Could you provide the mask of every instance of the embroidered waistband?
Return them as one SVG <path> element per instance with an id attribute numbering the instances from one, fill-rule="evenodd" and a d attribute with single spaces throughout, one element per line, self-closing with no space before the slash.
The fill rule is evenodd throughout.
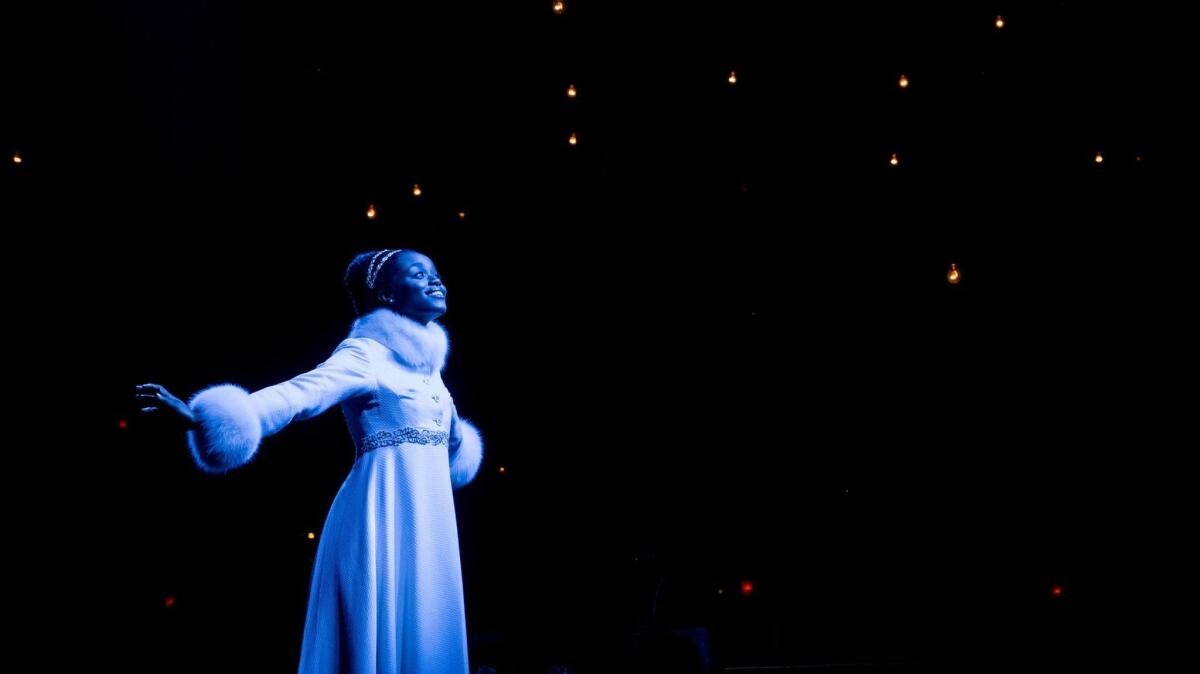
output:
<path id="1" fill-rule="evenodd" d="M 405 427 L 395 430 L 379 431 L 364 438 L 359 449 L 360 454 L 382 447 L 393 446 L 407 443 L 429 445 L 448 445 L 448 433 L 444 431 L 437 431 L 413 427 Z"/>

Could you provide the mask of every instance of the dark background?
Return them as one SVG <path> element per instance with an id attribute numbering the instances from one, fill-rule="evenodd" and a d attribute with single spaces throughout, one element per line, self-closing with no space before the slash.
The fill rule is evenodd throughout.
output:
<path id="1" fill-rule="evenodd" d="M 135 414 L 131 386 L 153 380 L 184 396 L 216 381 L 260 388 L 316 366 L 344 336 L 353 317 L 340 282 L 352 254 L 376 247 L 418 248 L 434 257 L 450 290 L 448 387 L 485 436 L 485 468 L 457 500 L 473 661 L 508 671 L 628 671 L 646 628 L 709 627 L 717 665 L 889 663 L 1085 667 L 1166 659 L 1182 630 L 1171 616 L 1183 602 L 1189 443 L 1175 428 L 1193 409 L 1189 323 L 1193 188 L 1182 180 L 1195 151 L 1185 22 L 1167 3 L 1105 8 L 1088 3 L 824 4 L 570 2 L 560 17 L 545 3 L 225 3 L 183 0 L 6 10 L 0 184 L 9 239 L 10 367 L 30 404 L 12 408 L 7 498 L 22 624 L 13 641 L 57 657 L 157 671 L 289 671 L 297 662 L 314 540 L 354 453 L 340 416 L 334 412 L 270 438 L 252 465 L 220 479 L 196 471 L 177 432 Z M 959 286 L 945 282 L 951 262 L 963 272 Z"/>

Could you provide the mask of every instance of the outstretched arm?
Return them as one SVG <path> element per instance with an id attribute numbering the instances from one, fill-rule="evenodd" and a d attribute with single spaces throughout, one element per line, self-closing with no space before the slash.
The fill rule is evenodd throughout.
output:
<path id="1" fill-rule="evenodd" d="M 199 391 L 186 406 L 160 386 L 149 384 L 139 387 L 138 398 L 149 405 L 142 410 L 167 409 L 191 425 L 188 442 L 197 465 L 207 472 L 222 473 L 245 464 L 254 456 L 262 439 L 279 431 L 292 421 L 313 417 L 346 399 L 374 391 L 375 381 L 366 350 L 360 339 L 349 339 L 342 342 L 329 359 L 313 370 L 276 385 L 251 393 L 236 385 L 222 384 Z"/>

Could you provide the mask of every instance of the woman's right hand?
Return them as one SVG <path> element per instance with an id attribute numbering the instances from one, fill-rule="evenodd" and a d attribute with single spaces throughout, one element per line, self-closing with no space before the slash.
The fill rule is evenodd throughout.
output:
<path id="1" fill-rule="evenodd" d="M 190 429 L 195 427 L 195 419 L 190 407 L 187 403 L 172 394 L 162 386 L 154 383 L 148 383 L 136 386 L 136 399 L 141 406 L 141 413 L 148 414 L 163 411 L 169 412 L 172 418 L 177 421 L 180 425 Z"/>

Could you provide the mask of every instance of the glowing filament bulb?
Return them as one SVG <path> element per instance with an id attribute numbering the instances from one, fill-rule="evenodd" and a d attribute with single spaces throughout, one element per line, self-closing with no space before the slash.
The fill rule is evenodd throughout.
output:
<path id="1" fill-rule="evenodd" d="M 307 537 L 310 541 L 315 539 L 315 533 L 313 532 L 308 532 Z"/>
<path id="2" fill-rule="evenodd" d="M 414 197 L 418 197 L 422 195 L 422 191 L 420 187 L 419 184 L 414 184 L 412 192 Z"/>
<path id="3" fill-rule="evenodd" d="M 22 159 L 19 153 L 20 152 L 14 152 L 14 154 L 12 158 L 13 163 L 18 164 L 22 163 Z"/>
<path id="4" fill-rule="evenodd" d="M 572 133 L 568 139 L 568 143 L 572 146 L 576 146 L 578 141 L 575 133 Z"/>
<path id="5" fill-rule="evenodd" d="M 1005 22 L 1002 16 L 997 16 L 995 20 L 995 26 L 997 29 L 1001 29 L 1005 26 Z"/>
<path id="6" fill-rule="evenodd" d="M 575 98 L 577 95 L 576 87 L 572 84 L 567 87 L 567 96 L 570 98 Z"/>
<path id="7" fill-rule="evenodd" d="M 731 71 L 728 77 L 728 83 L 732 85 L 737 84 L 737 78 L 736 71 Z"/>
<path id="8" fill-rule="evenodd" d="M 1101 152 L 1097 151 L 1094 158 L 1095 164 L 1100 164 L 1104 162 L 1104 158 Z"/>
<path id="9" fill-rule="evenodd" d="M 955 263 L 951 263 L 947 276 L 947 279 L 950 284 L 955 285 L 959 283 L 961 279 L 961 275 Z"/>
<path id="10" fill-rule="evenodd" d="M 464 211 L 459 211 L 458 213 L 458 217 L 461 221 L 466 219 L 466 212 Z"/>
<path id="11" fill-rule="evenodd" d="M 561 15 L 565 10 L 565 3 L 561 0 L 556 0 L 552 6 L 554 13 Z"/>
<path id="12" fill-rule="evenodd" d="M 374 205 L 369 205 L 365 215 L 369 219 L 374 219 L 377 214 Z"/>
<path id="13" fill-rule="evenodd" d="M 901 74 L 898 83 L 900 88 L 907 88 L 909 84 L 909 80 L 905 74 Z"/>
<path id="14" fill-rule="evenodd" d="M 892 166 L 897 166 L 899 162 L 897 153 L 892 153 L 888 163 Z"/>

